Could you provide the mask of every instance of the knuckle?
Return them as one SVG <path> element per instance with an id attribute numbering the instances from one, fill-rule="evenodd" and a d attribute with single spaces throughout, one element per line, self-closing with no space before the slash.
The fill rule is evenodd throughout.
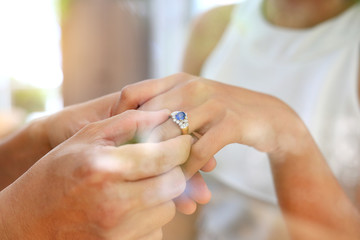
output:
<path id="1" fill-rule="evenodd" d="M 193 79 L 189 81 L 188 80 L 187 86 L 188 90 L 195 91 L 202 90 L 200 89 L 204 88 L 204 84 L 203 83 L 200 79 L 201 78 L 195 78 Z"/>
<path id="2" fill-rule="evenodd" d="M 187 80 L 192 77 L 193 77 L 193 76 L 187 73 L 183 72 L 179 72 L 179 73 L 174 74 L 175 77 L 180 79 L 183 80 Z"/>
<path id="3" fill-rule="evenodd" d="M 207 154 L 208 150 L 207 149 L 202 147 L 198 147 L 194 146 L 191 153 L 193 158 L 197 159 L 195 160 L 201 162 L 201 161 L 208 160 L 207 157 L 208 157 Z"/>
<path id="4" fill-rule="evenodd" d="M 117 163 L 116 170 L 114 169 L 111 171 L 116 172 L 116 176 L 124 180 L 137 180 L 143 176 L 144 171 L 144 167 L 138 163 L 138 161 L 134 159 L 128 158 L 124 158 L 120 157 L 122 158 L 117 159 Z"/>
<path id="5" fill-rule="evenodd" d="M 123 211 L 124 213 L 126 209 L 120 209 L 123 207 L 119 204 L 113 204 L 105 202 L 104 203 L 100 203 L 97 207 L 96 220 L 96 225 L 101 229 L 104 231 L 108 231 L 113 229 L 116 228 L 119 223 L 120 217 Z M 118 213 L 121 212 L 121 214 Z"/>
<path id="6" fill-rule="evenodd" d="M 79 165 L 75 172 L 77 176 L 85 180 L 93 178 L 93 176 L 97 175 L 101 172 L 99 168 L 89 159 L 85 156 L 78 156 L 83 158 L 83 161 L 80 166 Z"/>
<path id="7" fill-rule="evenodd" d="M 131 85 L 127 85 L 121 90 L 120 101 L 123 102 L 132 102 L 134 98 L 133 88 L 133 84 L 129 84 Z"/>
<path id="8" fill-rule="evenodd" d="M 208 99 L 213 93 L 214 92 L 212 87 L 208 80 L 198 77 L 196 77 L 187 82 L 186 87 L 185 85 L 186 92 L 186 97 L 193 96 L 197 98 L 195 99 L 204 99 Z"/>
<path id="9" fill-rule="evenodd" d="M 100 153 L 93 153 L 97 150 L 90 151 L 82 153 L 77 157 L 83 158 L 82 160 L 75 170 L 74 176 L 78 178 L 84 184 L 90 187 L 97 187 L 102 188 L 109 180 L 108 176 L 111 174 L 108 167 L 106 167 L 102 161 L 103 159 L 103 155 L 97 155 Z"/>
<path id="10" fill-rule="evenodd" d="M 139 111 L 132 109 L 128 110 L 127 110 L 122 113 L 123 119 L 131 119 L 129 120 L 130 122 L 133 118 L 137 117 L 136 116 L 139 112 Z"/>
<path id="11" fill-rule="evenodd" d="M 122 174 L 126 179 L 131 180 L 137 180 L 142 178 L 148 176 L 158 169 L 161 169 L 165 167 L 163 163 L 165 162 L 166 157 L 163 151 L 155 147 L 152 147 L 156 144 L 149 144 L 148 148 L 143 148 L 142 150 L 142 154 L 145 155 L 150 156 L 151 160 L 152 161 L 137 161 L 127 160 L 125 164 L 126 168 L 124 172 Z"/>
<path id="12" fill-rule="evenodd" d="M 135 207 L 137 203 L 135 199 L 127 194 L 122 194 L 122 196 L 119 196 L 117 187 L 115 187 L 115 184 L 108 184 L 99 195 L 99 199 L 95 205 L 94 219 L 95 224 L 102 230 L 105 232 L 107 232 L 117 228 L 123 224 L 128 218 L 130 213 Z"/>

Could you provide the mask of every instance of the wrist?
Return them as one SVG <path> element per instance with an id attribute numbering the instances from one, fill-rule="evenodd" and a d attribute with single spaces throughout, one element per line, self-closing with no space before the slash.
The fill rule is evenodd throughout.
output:
<path id="1" fill-rule="evenodd" d="M 14 181 L 30 168 L 33 164 L 41 158 L 51 150 L 48 139 L 47 134 L 44 128 L 44 124 L 43 120 L 36 120 L 2 143 L 0 145 L 0 189 L 3 189 Z"/>
<path id="2" fill-rule="evenodd" d="M 41 118 L 30 123 L 28 127 L 28 140 L 31 141 L 36 144 L 38 152 L 40 158 L 43 156 L 52 149 L 49 139 L 48 130 L 47 132 L 46 124 L 47 118 Z"/>
<path id="3" fill-rule="evenodd" d="M 309 151 L 314 144 L 312 137 L 309 131 L 302 120 L 298 116 L 292 121 L 287 121 L 287 124 L 282 125 L 277 138 L 277 147 L 273 151 L 268 153 L 271 160 L 274 161 L 279 161 L 283 160 L 289 156 L 299 156 Z"/>

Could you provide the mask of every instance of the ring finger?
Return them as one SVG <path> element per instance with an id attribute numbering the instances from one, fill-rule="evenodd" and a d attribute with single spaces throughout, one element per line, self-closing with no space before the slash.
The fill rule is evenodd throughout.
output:
<path id="1" fill-rule="evenodd" d="M 211 101 L 208 101 L 203 104 L 195 108 L 191 109 L 186 112 L 189 124 L 189 133 L 197 132 L 202 135 L 204 133 L 223 116 L 223 109 L 219 107 Z M 150 135 L 149 140 L 150 142 L 154 142 L 163 141 L 177 136 L 181 134 L 180 126 L 175 126 L 177 125 L 171 118 L 155 128 Z"/>

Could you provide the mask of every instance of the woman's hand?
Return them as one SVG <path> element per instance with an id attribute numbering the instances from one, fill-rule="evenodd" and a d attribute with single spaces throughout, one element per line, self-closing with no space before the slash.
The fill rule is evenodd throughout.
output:
<path id="1" fill-rule="evenodd" d="M 308 226 L 312 226 L 320 232 L 324 229 L 331 230 L 333 236 L 343 236 L 347 239 L 359 239 L 360 235 L 359 227 L 360 221 L 360 215 L 341 187 L 332 173 L 311 135 L 301 120 L 294 111 L 283 102 L 278 99 L 268 95 L 185 74 L 177 74 L 164 79 L 153 80 L 130 86 L 126 90 L 128 95 L 136 89 L 147 89 L 148 93 L 143 95 L 140 99 L 132 98 L 133 105 L 140 104 L 143 110 L 165 109 L 187 111 L 190 131 L 201 138 L 192 147 L 190 157 L 184 168 L 187 179 L 197 172 L 218 151 L 226 145 L 232 143 L 238 143 L 250 146 L 260 151 L 268 153 L 279 204 L 284 214 L 288 220 L 289 232 L 294 239 L 309 239 L 308 232 L 300 231 L 298 222 L 305 222 Z M 152 136 L 159 139 L 167 139 L 180 134 L 179 127 L 169 120 L 155 129 Z M 151 98 L 151 92 L 161 90 L 161 94 Z"/>
<path id="2" fill-rule="evenodd" d="M 276 98 L 263 94 L 182 73 L 159 79 L 150 80 L 134 84 L 123 89 L 121 101 L 127 102 L 127 107 L 134 108 L 138 106 L 142 110 L 153 110 L 165 108 L 173 111 L 178 110 L 187 112 L 190 124 L 189 131 L 200 138 L 193 146 L 189 160 L 184 167 L 188 179 L 196 174 L 191 180 L 188 194 L 193 199 L 198 200 L 197 194 L 192 194 L 197 187 L 196 180 L 200 174 L 196 172 L 200 169 L 207 171 L 212 170 L 216 164 L 213 155 L 226 145 L 232 143 L 238 143 L 251 146 L 261 151 L 269 153 L 275 158 L 283 151 L 291 151 L 301 146 L 295 145 L 295 139 L 299 139 L 306 129 L 296 114 L 285 104 Z M 155 129 L 151 137 L 154 141 L 159 140 L 169 139 L 180 134 L 180 128 L 169 119 L 167 122 Z M 190 209 L 195 209 L 195 204 L 185 195 L 181 195 L 181 201 L 177 206 L 183 213 L 191 213 Z M 210 198 L 202 198 L 201 203 L 205 203 Z M 120 107 L 117 111 L 124 110 Z"/>
<path id="3" fill-rule="evenodd" d="M 172 199 L 178 196 L 184 191 L 186 183 L 184 175 L 179 166 L 185 162 L 189 156 L 192 140 L 191 136 L 180 136 L 170 140 L 157 143 L 146 143 L 122 145 L 137 135 L 145 135 L 157 125 L 167 120 L 169 115 L 168 111 L 149 112 L 135 111 L 129 111 L 120 115 L 98 122 L 89 124 L 68 140 L 54 149 L 39 161 L 13 184 L 0 193 L 0 235 L 6 239 L 120 239 L 161 239 L 161 227 L 173 218 L 175 209 Z"/>
<path id="4" fill-rule="evenodd" d="M 192 176 L 195 172 L 203 167 L 213 155 L 226 145 L 233 143 L 244 144 L 255 148 L 260 151 L 268 153 L 275 157 L 283 151 L 296 151 L 299 146 L 295 139 L 299 140 L 306 131 L 305 126 L 293 110 L 277 98 L 268 95 L 221 83 L 181 73 L 162 79 L 151 80 L 128 86 L 126 95 L 133 95 L 132 92 L 147 88 L 149 97 L 153 91 L 162 92 L 155 97 L 147 99 L 143 95 L 140 101 L 134 97 L 132 101 L 134 105 L 141 105 L 139 109 L 144 110 L 153 110 L 165 108 L 172 110 L 181 110 L 187 113 L 189 121 L 189 131 L 201 137 L 192 148 L 190 159 L 185 168 L 188 176 Z M 155 129 L 151 136 L 162 140 L 171 138 L 179 134 L 181 130 L 169 119 L 168 121 Z"/>

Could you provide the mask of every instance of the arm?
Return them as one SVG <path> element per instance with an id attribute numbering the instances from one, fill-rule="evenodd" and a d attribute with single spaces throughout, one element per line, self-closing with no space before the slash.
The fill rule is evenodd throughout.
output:
<path id="1" fill-rule="evenodd" d="M 269 154 L 280 205 L 288 220 L 290 232 L 294 239 L 309 239 L 301 229 L 299 222 L 309 229 L 310 234 L 317 232 L 321 236 L 314 239 L 329 239 L 326 230 L 331 229 L 331 236 L 338 234 L 348 237 L 347 239 L 360 239 L 360 222 L 359 213 L 345 194 L 332 174 L 305 125 L 293 110 L 283 102 L 272 96 L 225 84 L 184 74 L 178 74 L 165 79 L 157 79 L 137 85 L 137 89 L 145 88 L 150 89 L 154 86 L 174 80 L 173 87 L 143 104 L 140 109 L 154 110 L 159 108 L 176 109 L 185 109 L 189 117 L 189 131 L 202 137 L 193 145 L 190 157 L 184 168 L 188 178 L 200 169 L 217 152 L 225 146 L 231 143 L 237 143 L 250 146 L 258 150 Z M 179 134 L 179 129 L 169 120 L 153 131 L 154 135 L 161 139 L 166 139 Z"/>
<path id="2" fill-rule="evenodd" d="M 122 104 L 126 105 L 126 100 L 119 102 L 121 93 L 119 92 L 81 104 L 68 107 L 62 111 L 50 116 L 34 121 L 15 134 L 0 142 L 0 189 L 3 189 L 15 180 L 31 167 L 34 163 L 58 145 L 72 136 L 83 127 L 90 123 L 105 119 L 127 110 L 127 108 L 123 108 L 122 112 L 114 111 L 115 107 Z"/>
<path id="3" fill-rule="evenodd" d="M 4 189 L 7 186 L 19 177 L 39 159 L 47 153 L 51 149 L 46 133 L 45 133 L 42 120 L 38 120 L 33 122 L 26 127 L 21 130 L 16 134 L 8 138 L 3 140 L 0 144 L 0 190 Z"/>
<path id="4" fill-rule="evenodd" d="M 360 219 L 359 212 L 347 197 L 330 170 L 326 162 L 308 131 L 302 127 L 294 129 L 303 129 L 292 134 L 302 140 L 295 143 L 302 143 L 295 148 L 282 149 L 280 151 L 270 155 L 272 169 L 274 181 L 276 187 L 279 203 L 284 213 L 291 231 L 295 233 L 295 238 L 300 239 L 360 239 Z M 359 94 L 360 92 L 360 83 L 359 85 Z"/>
<path id="5" fill-rule="evenodd" d="M 72 137 L 54 149 L 36 163 L 33 167 L 0 193 L 0 238 L 5 240 L 26 239 L 122 239 L 126 240 L 155 239 L 161 239 L 161 227 L 173 218 L 176 209 L 172 200 L 185 190 L 185 179 L 180 167 L 188 158 L 192 141 L 190 136 L 181 136 L 177 138 L 157 143 L 124 144 L 137 135 L 141 136 L 145 134 L 157 125 L 167 120 L 169 114 L 168 110 L 154 112 L 130 111 L 108 119 L 87 125 Z"/>
<path id="6" fill-rule="evenodd" d="M 139 92 L 133 93 L 129 95 L 126 89 L 118 93 L 111 94 L 85 103 L 65 108 L 63 111 L 34 122 L 12 137 L 0 144 L 0 184 L 3 189 L 24 173 L 39 159 L 49 152 L 49 151 L 70 138 L 80 130 L 92 123 L 110 118 L 119 114 L 129 109 L 137 108 L 138 105 L 133 105 L 132 99 L 136 99 L 143 102 L 164 90 L 160 88 L 153 91 L 149 91 L 145 89 L 139 89 Z M 209 200 L 210 194 L 201 176 L 198 176 L 194 183 L 200 190 L 196 191 L 194 200 L 200 202 L 205 202 Z M 192 202 L 191 206 L 196 204 Z"/>
<path id="7" fill-rule="evenodd" d="M 233 9 L 234 9 L 234 5 L 228 5 L 215 8 L 207 12 L 202 15 L 194 22 L 193 26 L 187 46 L 185 51 L 183 65 L 183 71 L 190 74 L 199 76 L 204 63 L 216 46 L 221 38 L 231 18 L 231 14 Z"/>
<path id="8" fill-rule="evenodd" d="M 286 137 L 288 141 L 293 141 L 294 145 L 284 144 L 280 144 L 285 148 L 281 148 L 269 154 L 272 171 L 279 204 L 287 221 L 291 236 L 295 239 L 322 239 L 326 240 L 345 239 L 359 239 L 360 235 L 360 216 L 358 211 L 354 205 L 348 198 L 334 176 L 310 134 L 300 122 L 300 126 L 288 129 L 287 133 L 293 136 L 292 140 Z M 294 124 L 299 121 L 293 121 Z"/>

